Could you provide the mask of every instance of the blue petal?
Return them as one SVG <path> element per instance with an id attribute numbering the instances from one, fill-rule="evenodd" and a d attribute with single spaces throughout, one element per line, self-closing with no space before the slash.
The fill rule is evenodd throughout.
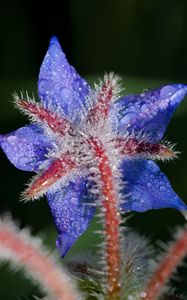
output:
<path id="1" fill-rule="evenodd" d="M 35 125 L 28 125 L 18 129 L 8 134 L 1 135 L 0 140 L 0 145 L 5 153 L 12 164 L 19 169 L 27 171 L 38 171 L 40 166 L 46 159 L 46 155 L 48 151 L 52 146 L 46 136 L 43 135 L 43 130 Z"/>
<path id="2" fill-rule="evenodd" d="M 123 162 L 122 168 L 124 176 L 124 181 L 126 182 L 124 192 L 128 196 L 122 207 L 126 210 L 141 212 L 146 211 L 152 209 L 157 209 L 164 208 L 168 207 L 180 210 L 186 210 L 187 207 L 181 200 L 173 190 L 168 180 L 164 174 L 160 170 L 158 166 L 153 162 L 149 160 L 142 160 L 138 159 L 136 160 L 127 160 Z"/>
<path id="3" fill-rule="evenodd" d="M 57 230 L 59 234 L 57 241 L 57 246 L 59 250 L 62 257 L 64 257 L 67 252 L 72 245 L 77 239 L 87 228 L 95 212 L 95 208 L 91 204 L 93 200 L 88 192 L 86 180 L 80 178 L 76 178 L 75 180 L 70 182 L 66 187 L 62 187 L 55 191 L 51 191 L 47 192 L 48 203 L 50 207 L 56 226 Z"/>
<path id="4" fill-rule="evenodd" d="M 56 37 L 52 37 L 47 53 L 41 66 L 40 71 L 38 85 L 38 93 L 42 103 L 52 106 L 53 109 L 62 108 L 65 114 L 70 117 L 75 116 L 80 110 L 86 96 L 89 90 L 87 82 L 79 76 L 75 70 L 68 62 L 66 58 Z"/>
<path id="5" fill-rule="evenodd" d="M 139 95 L 130 95 L 123 97 L 113 104 L 113 106 L 111 109 L 111 116 L 114 125 L 118 132 L 122 130 L 126 129 L 130 132 L 134 131 L 137 132 L 143 131 L 148 133 L 151 140 L 155 142 L 159 141 L 163 136 L 167 126 L 175 110 L 185 96 L 187 92 L 187 85 L 179 84 L 174 84 L 170 85 L 163 86 L 157 89 L 148 91 Z"/>

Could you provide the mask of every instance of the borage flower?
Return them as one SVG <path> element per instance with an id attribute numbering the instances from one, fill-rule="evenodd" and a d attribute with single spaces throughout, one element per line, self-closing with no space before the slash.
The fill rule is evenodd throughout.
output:
<path id="1" fill-rule="evenodd" d="M 154 90 L 145 92 L 139 95 L 130 95 L 119 98 L 120 87 L 118 83 L 118 78 L 113 74 L 105 75 L 103 82 L 91 89 L 85 80 L 81 78 L 67 61 L 57 39 L 53 37 L 40 70 L 38 85 L 38 92 L 40 103 L 28 98 L 15 96 L 16 105 L 32 119 L 32 124 L 0 137 L 0 144 L 9 159 L 17 168 L 27 171 L 33 171 L 37 173 L 24 193 L 25 199 L 36 199 L 45 194 L 55 222 L 58 233 L 57 245 L 63 257 L 80 235 L 84 232 L 95 213 L 95 206 L 104 196 L 109 199 L 113 197 L 110 192 L 111 188 L 115 190 L 121 208 L 127 211 L 133 211 L 142 212 L 147 210 L 169 207 L 185 211 L 186 206 L 175 193 L 166 177 L 152 160 L 157 159 L 170 159 L 176 156 L 176 153 L 169 144 L 165 144 L 161 141 L 167 125 L 173 113 L 187 92 L 187 86 L 180 84 L 167 85 Z M 107 184 L 102 186 L 104 179 Z M 107 182 L 106 177 L 112 178 Z"/>

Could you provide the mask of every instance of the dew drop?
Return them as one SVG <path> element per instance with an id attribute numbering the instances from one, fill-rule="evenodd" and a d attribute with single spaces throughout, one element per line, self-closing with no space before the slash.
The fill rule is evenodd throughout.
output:
<path id="1" fill-rule="evenodd" d="M 45 94 L 49 94 L 49 89 L 48 91 L 49 83 L 47 80 L 39 80 L 38 87 L 39 92 L 40 96 L 44 96 Z"/>
<path id="2" fill-rule="evenodd" d="M 148 106 L 145 104 L 144 103 L 141 107 L 141 112 L 144 113 L 148 113 L 149 111 Z"/>
<path id="3" fill-rule="evenodd" d="M 140 294 L 141 298 L 145 298 L 147 295 L 147 293 L 145 292 L 143 292 Z"/>
<path id="4" fill-rule="evenodd" d="M 125 124 L 131 124 L 133 120 L 134 116 L 134 114 L 130 113 L 124 116 L 124 120 L 123 120 Z"/>
<path id="5" fill-rule="evenodd" d="M 154 183 L 156 186 L 159 182 L 159 180 L 157 179 L 156 180 L 155 178 Z"/>
<path id="6" fill-rule="evenodd" d="M 63 100 L 67 100 L 71 98 L 72 96 L 72 95 L 71 91 L 67 88 L 62 88 L 61 91 L 61 96 Z"/>
<path id="7" fill-rule="evenodd" d="M 165 186 L 163 185 L 162 184 L 159 188 L 160 191 L 165 191 Z"/>
<path id="8" fill-rule="evenodd" d="M 16 136 L 12 136 L 14 135 L 10 136 L 7 138 L 7 141 L 12 145 L 14 145 L 17 141 L 17 140 Z"/>
<path id="9" fill-rule="evenodd" d="M 177 88 L 173 86 L 168 85 L 168 86 L 163 87 L 160 92 L 160 96 L 164 98 L 166 98 L 176 93 L 177 92 Z"/>
<path id="10" fill-rule="evenodd" d="M 77 202 L 78 199 L 74 197 L 73 196 L 70 200 L 71 203 L 73 204 L 77 204 L 78 200 Z"/>

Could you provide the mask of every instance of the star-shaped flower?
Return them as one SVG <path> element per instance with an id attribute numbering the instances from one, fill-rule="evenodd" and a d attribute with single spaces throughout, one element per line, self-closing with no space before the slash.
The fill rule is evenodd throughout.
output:
<path id="1" fill-rule="evenodd" d="M 95 205 L 102 197 L 104 193 L 110 193 L 110 184 L 115 187 L 120 203 L 121 208 L 127 211 L 134 211 L 141 212 L 151 209 L 169 207 L 185 211 L 186 206 L 175 193 L 166 177 L 152 160 L 157 159 L 169 159 L 177 155 L 170 146 L 161 142 L 167 125 L 173 113 L 187 92 L 187 86 L 182 84 L 175 84 L 163 86 L 157 89 L 145 92 L 139 95 L 130 95 L 119 98 L 119 89 L 118 78 L 113 74 L 105 75 L 104 81 L 92 89 L 88 86 L 87 82 L 78 75 L 73 67 L 69 65 L 57 39 L 53 37 L 40 70 L 38 85 L 38 94 L 41 102 L 36 102 L 28 97 L 19 97 L 15 95 L 16 105 L 32 119 L 32 124 L 5 135 L 0 135 L 0 144 L 10 161 L 19 169 L 37 173 L 23 195 L 27 199 L 35 199 L 45 194 L 53 216 L 58 233 L 57 245 L 63 257 L 73 243 L 86 229 L 95 212 Z M 102 179 L 109 175 L 108 186 L 102 187 Z"/>

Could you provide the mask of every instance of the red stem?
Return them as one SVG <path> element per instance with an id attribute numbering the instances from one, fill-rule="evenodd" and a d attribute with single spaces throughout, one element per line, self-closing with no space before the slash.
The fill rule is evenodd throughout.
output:
<path id="1" fill-rule="evenodd" d="M 35 239 L 30 237 L 25 231 L 21 232 L 12 224 L 7 222 L 0 222 L 0 258 L 10 259 L 14 263 L 16 263 L 26 269 L 26 274 L 32 277 L 36 282 L 36 280 L 40 283 L 43 290 L 47 290 L 50 295 L 53 299 L 60 300 L 75 300 L 80 297 L 75 293 L 68 276 L 57 265 L 51 256 L 43 251 L 39 243 L 35 241 Z"/>
<path id="2" fill-rule="evenodd" d="M 172 274 L 175 270 L 178 265 L 182 260 L 186 254 L 187 252 L 187 229 L 185 229 L 180 235 L 180 236 L 176 242 L 171 246 L 168 252 L 160 264 L 157 269 L 148 283 L 148 284 L 140 299 L 149 300 L 156 300 L 160 294 L 160 291 L 161 293 L 163 287 L 170 278 Z"/>
<path id="3" fill-rule="evenodd" d="M 94 150 L 96 156 L 99 160 L 99 167 L 101 182 L 102 184 L 101 191 L 103 198 L 102 203 L 104 215 L 104 231 L 106 235 L 106 254 L 107 276 L 107 293 L 106 298 L 111 300 L 116 299 L 114 300 L 120 299 L 120 266 L 121 262 L 120 247 L 120 229 L 119 231 L 120 223 L 120 217 L 118 203 L 118 196 L 115 188 L 114 179 L 109 160 L 106 154 L 105 147 L 96 140 L 92 140 L 91 143 Z"/>

